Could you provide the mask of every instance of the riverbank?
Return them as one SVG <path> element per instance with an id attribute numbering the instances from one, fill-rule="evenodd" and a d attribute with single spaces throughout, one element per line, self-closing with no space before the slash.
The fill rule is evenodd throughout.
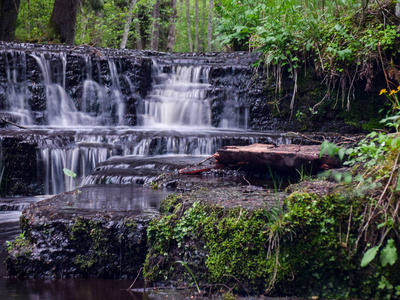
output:
<path id="1" fill-rule="evenodd" d="M 117 277 L 121 274 L 126 277 L 135 277 L 143 266 L 145 280 L 156 284 L 194 289 L 197 284 L 202 291 L 223 291 L 244 296 L 248 295 L 289 296 L 336 298 L 368 298 L 384 291 L 378 289 L 380 277 L 376 275 L 378 263 L 361 269 L 360 263 L 367 245 L 364 241 L 356 239 L 369 196 L 355 193 L 353 186 L 327 179 L 309 179 L 290 185 L 283 191 L 267 189 L 249 184 L 229 184 L 221 176 L 218 180 L 210 174 L 201 176 L 165 176 L 160 178 L 159 186 L 173 182 L 179 193 L 171 194 L 161 203 L 160 213 L 146 218 L 135 216 L 128 212 L 118 213 L 106 212 L 87 215 L 73 210 L 74 194 L 67 193 L 31 206 L 24 211 L 20 223 L 25 237 L 16 241 L 7 260 L 10 275 L 26 277 Z M 396 263 L 388 271 L 391 275 L 390 280 L 397 280 Z M 235 172 L 238 178 L 244 174 Z"/>
<path id="2" fill-rule="evenodd" d="M 201 288 L 225 286 L 241 294 L 260 294 L 334 297 L 351 298 L 353 288 L 362 286 L 361 277 L 354 276 L 364 273 L 356 263 L 361 253 L 352 253 L 355 231 L 354 222 L 349 222 L 350 211 L 349 207 L 354 206 L 352 210 L 353 216 L 359 216 L 361 204 L 344 195 L 337 183 L 319 180 L 302 182 L 288 187 L 286 192 L 277 192 L 269 190 L 242 191 L 238 198 L 236 189 L 199 190 L 190 194 L 174 195 L 167 198 L 160 207 L 165 215 L 151 221 L 147 230 L 149 251 L 145 262 L 145 276 L 148 281 L 156 282 L 168 280 L 179 286 L 193 284 L 195 279 Z"/>

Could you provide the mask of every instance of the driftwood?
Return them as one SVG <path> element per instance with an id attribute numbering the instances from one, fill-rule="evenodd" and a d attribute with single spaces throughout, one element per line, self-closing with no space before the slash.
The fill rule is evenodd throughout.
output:
<path id="1" fill-rule="evenodd" d="M 19 128 L 28 130 L 28 128 L 12 122 L 5 119 L 1 117 L 0 116 L 0 121 L 4 123 L 9 124 L 11 125 Z"/>
<path id="2" fill-rule="evenodd" d="M 213 164 L 202 166 L 203 165 L 194 166 L 190 166 L 186 168 L 182 169 L 181 169 L 178 171 L 180 175 L 189 174 L 195 174 L 212 170 L 213 169 L 220 169 L 224 166 L 221 164 L 215 163 L 217 164 Z"/>
<path id="3" fill-rule="evenodd" d="M 218 163 L 226 165 L 241 165 L 241 169 L 258 170 L 256 171 L 272 169 L 285 172 L 296 172 L 296 170 L 306 170 L 315 172 L 324 169 L 336 168 L 341 166 L 339 158 L 333 158 L 325 154 L 320 158 L 320 145 L 286 145 L 256 144 L 247 146 L 226 146 L 219 150 L 214 156 Z"/>
<path id="4" fill-rule="evenodd" d="M 186 168 L 178 170 L 178 173 L 182 175 L 189 174 L 195 174 L 212 170 L 213 169 L 220 169 L 224 166 L 220 164 L 215 162 L 208 165 L 201 165 L 205 162 L 210 160 L 214 160 L 215 161 L 214 155 L 209 157 L 194 165 L 186 167 Z"/>

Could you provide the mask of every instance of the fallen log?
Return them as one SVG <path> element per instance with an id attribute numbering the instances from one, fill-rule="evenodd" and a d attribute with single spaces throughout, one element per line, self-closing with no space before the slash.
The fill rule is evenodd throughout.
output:
<path id="1" fill-rule="evenodd" d="M 178 173 L 182 175 L 189 174 L 196 174 L 209 171 L 213 169 L 219 169 L 223 168 L 223 164 L 222 166 L 221 164 L 216 162 L 215 159 L 214 155 L 208 157 L 200 162 L 182 169 L 178 170 Z M 212 160 L 211 164 L 205 165 L 201 165 L 204 163 Z"/>
<path id="2" fill-rule="evenodd" d="M 226 165 L 240 165 L 242 169 L 255 170 L 268 170 L 268 168 L 284 172 L 296 172 L 296 170 L 306 170 L 312 172 L 316 172 L 325 169 L 336 168 L 341 166 L 341 161 L 337 158 L 333 158 L 325 154 L 320 158 L 320 145 L 286 145 L 260 144 L 254 144 L 247 146 L 226 146 L 218 150 L 214 156 L 218 163 Z"/>
<path id="3" fill-rule="evenodd" d="M 213 164 L 202 166 L 203 165 L 190 166 L 186 168 L 182 169 L 181 169 L 177 172 L 182 175 L 189 174 L 195 174 L 209 171 L 213 169 L 221 169 L 223 166 L 221 164 L 215 163 L 217 164 Z"/>

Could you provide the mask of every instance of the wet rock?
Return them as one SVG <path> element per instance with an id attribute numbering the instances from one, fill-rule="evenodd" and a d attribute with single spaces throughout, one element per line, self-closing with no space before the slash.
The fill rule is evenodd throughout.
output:
<path id="1" fill-rule="evenodd" d="M 7 193 L 7 195 L 32 195 L 43 194 L 43 182 L 41 174 L 39 172 L 36 150 L 37 144 L 33 141 L 26 140 L 26 136 L 7 138 L 3 136 L 0 147 L 2 152 L 1 177 L 1 190 L 3 194 Z"/>
<path id="2" fill-rule="evenodd" d="M 144 212 L 117 210 L 106 207 L 94 209 L 91 204 L 95 205 L 96 199 L 91 200 L 77 196 L 73 193 L 65 193 L 30 206 L 24 210 L 19 223 L 25 236 L 15 241 L 6 261 L 7 268 L 10 276 L 37 278 L 93 277 L 100 278 L 111 278 L 132 277 L 136 276 L 144 261 L 147 250 L 146 241 L 146 228 L 151 218 L 158 214 L 158 210 Z M 84 188 L 82 194 L 86 193 Z"/>

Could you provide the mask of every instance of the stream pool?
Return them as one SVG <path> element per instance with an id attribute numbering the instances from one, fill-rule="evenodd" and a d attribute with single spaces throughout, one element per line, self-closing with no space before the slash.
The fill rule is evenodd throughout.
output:
<path id="1" fill-rule="evenodd" d="M 7 278 L 7 273 L 5 264 L 7 241 L 11 241 L 21 234 L 19 227 L 19 219 L 23 208 L 30 204 L 48 198 L 44 196 L 37 197 L 15 198 L 0 198 L 0 205 L 0 226 L 0 276 L 0 300 L 14 299 L 67 300 L 76 300 L 137 299 L 150 299 L 147 293 L 141 291 L 135 292 L 126 290 L 133 284 L 133 279 L 110 280 L 104 279 L 23 279 Z M 100 201 L 83 201 L 79 204 L 86 209 L 104 207 L 110 207 L 118 204 L 118 209 L 145 210 L 151 212 L 158 210 L 159 202 L 166 196 L 165 192 L 156 193 L 139 187 L 131 186 L 119 187 L 116 193 L 116 186 L 110 186 L 97 187 L 96 189 L 90 188 L 84 190 L 84 198 L 91 197 Z M 144 285 L 143 280 L 138 280 L 132 288 L 137 289 L 143 289 Z M 128 200 L 128 194 L 136 195 L 136 198 Z M 142 201 L 145 197 L 148 201 Z"/>

